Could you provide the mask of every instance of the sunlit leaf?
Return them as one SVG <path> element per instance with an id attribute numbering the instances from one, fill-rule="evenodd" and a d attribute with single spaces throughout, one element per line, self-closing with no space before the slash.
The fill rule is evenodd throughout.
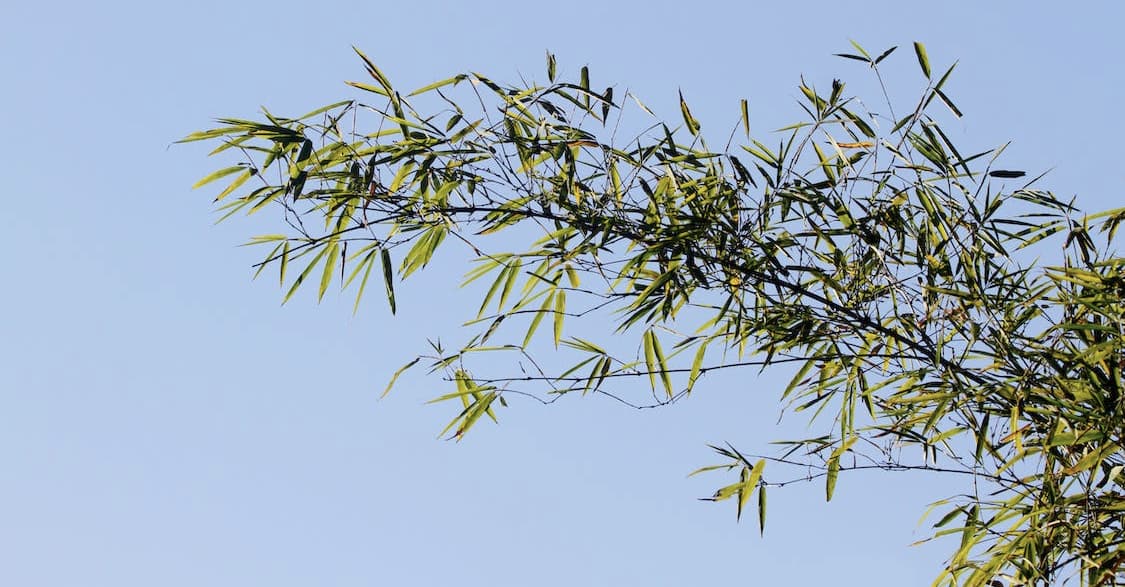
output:
<path id="1" fill-rule="evenodd" d="M 924 45 L 918 41 L 913 44 L 919 65 L 926 78 L 931 78 L 931 71 L 929 62 Z"/>

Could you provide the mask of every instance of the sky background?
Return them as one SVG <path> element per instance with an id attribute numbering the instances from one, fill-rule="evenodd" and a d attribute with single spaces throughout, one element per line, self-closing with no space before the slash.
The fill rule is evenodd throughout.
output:
<path id="1" fill-rule="evenodd" d="M 543 52 L 550 48 L 567 74 L 589 63 L 595 85 L 628 88 L 662 116 L 677 122 L 676 93 L 681 87 L 705 130 L 724 135 L 736 121 L 738 99 L 748 97 L 757 135 L 797 119 L 798 80 L 864 79 L 863 66 L 833 57 L 855 39 L 874 52 L 898 44 L 890 86 L 911 96 L 922 82 L 908 45 L 924 40 L 936 69 L 961 60 L 947 91 L 967 116 L 947 127 L 971 150 L 1011 142 L 1004 167 L 1051 172 L 1041 184 L 1093 211 L 1122 205 L 1125 83 L 1117 3 L 697 2 L 33 2 L 5 4 L 0 22 L 0 169 L 6 178 L 0 220 L 0 508 L 0 584 L 13 586 L 596 585 L 778 584 L 928 585 L 951 545 L 908 547 L 927 533 L 917 522 L 927 502 L 958 490 L 945 478 L 844 474 L 829 505 L 819 483 L 772 491 L 765 537 L 752 521 L 735 524 L 733 506 L 697 501 L 725 479 L 684 477 L 693 468 L 715 462 L 705 443 L 730 442 L 753 453 L 784 434 L 775 425 L 783 377 L 746 372 L 706 381 L 686 403 L 641 413 L 595 396 L 545 407 L 517 400 L 496 426 L 482 424 L 461 444 L 436 439 L 453 408 L 422 405 L 442 388 L 437 379 L 409 376 L 388 399 L 377 399 L 391 372 L 437 335 L 459 341 L 456 326 L 474 313 L 476 300 L 456 295 L 457 275 L 431 272 L 400 286 L 398 316 L 392 319 L 377 293 L 352 317 L 350 295 L 298 296 L 283 308 L 275 279 L 249 280 L 260 251 L 236 247 L 256 230 L 242 222 L 213 225 L 212 190 L 188 189 L 215 166 L 201 146 L 170 143 L 221 116 L 252 116 L 260 105 L 293 116 L 357 93 L 342 83 L 365 75 L 349 46 L 363 48 L 399 86 L 410 89 L 470 68 L 504 81 L 543 76 Z"/>

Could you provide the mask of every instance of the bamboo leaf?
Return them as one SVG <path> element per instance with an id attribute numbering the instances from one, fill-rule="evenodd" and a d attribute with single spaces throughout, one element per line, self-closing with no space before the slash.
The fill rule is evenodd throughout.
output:
<path id="1" fill-rule="evenodd" d="M 455 85 L 468 77 L 463 74 L 460 74 L 453 77 L 429 84 L 408 94 L 408 97 L 419 95 L 437 89 L 450 85 Z"/>
<path id="2" fill-rule="evenodd" d="M 389 393 L 397 380 L 404 372 L 412 367 L 420 361 L 422 357 L 417 357 L 404 365 L 395 371 L 386 387 L 380 397 L 383 398 Z"/>
<path id="3" fill-rule="evenodd" d="M 850 40 L 849 42 L 866 60 L 871 61 L 872 59 L 870 54 L 861 46 L 854 40 Z"/>
<path id="4" fill-rule="evenodd" d="M 396 306 L 393 279 L 393 272 L 390 255 L 388 250 L 384 248 L 380 252 L 383 270 L 384 283 L 388 302 L 392 315 L 396 313 Z"/>
<path id="5" fill-rule="evenodd" d="M 328 249 L 321 247 L 320 249 L 293 283 L 283 299 L 282 304 L 286 303 L 298 289 L 305 279 L 324 257 Z"/>
<path id="6" fill-rule="evenodd" d="M 388 97 L 393 93 L 393 89 L 386 77 L 372 61 L 361 51 L 353 45 L 353 49 L 365 64 L 368 72 L 379 84 L 382 90 L 380 93 Z"/>
<path id="7" fill-rule="evenodd" d="M 477 317 L 480 318 L 484 313 L 489 303 L 493 297 L 501 288 L 507 277 L 507 266 L 506 266 L 498 272 L 496 277 L 484 297 L 478 309 Z M 496 263 L 493 261 L 484 267 L 487 268 L 494 267 Z M 471 280 L 466 279 L 466 283 Z"/>
<path id="8" fill-rule="evenodd" d="M 325 255 L 325 260 L 322 274 L 318 290 L 318 302 L 321 300 L 329 285 L 333 276 L 338 258 L 338 241 L 334 240 L 328 246 Z"/>
<path id="9" fill-rule="evenodd" d="M 642 342 L 646 372 L 650 381 L 650 386 L 654 391 L 656 388 L 656 378 L 657 364 L 656 355 L 653 342 L 655 335 L 651 329 L 645 331 Z"/>
<path id="10" fill-rule="evenodd" d="M 700 344 L 694 357 L 690 370 L 687 389 L 689 393 L 698 379 L 702 372 L 702 366 L 706 354 L 708 342 L 706 340 Z"/>
<path id="11" fill-rule="evenodd" d="M 658 366 L 660 371 L 660 377 L 668 398 L 671 399 L 674 393 L 666 358 L 663 352 L 659 338 L 653 330 L 652 333 L 652 349 Z"/>
<path id="12" fill-rule="evenodd" d="M 748 501 L 751 494 L 751 491 L 747 489 L 749 486 L 749 471 L 746 467 L 742 467 L 740 474 L 740 486 L 737 493 L 738 499 L 737 498 L 736 521 L 740 521 L 742 511 L 745 505 Z"/>
<path id="13" fill-rule="evenodd" d="M 679 102 L 682 116 L 687 127 L 690 133 L 694 136 L 698 135 L 700 130 L 700 126 L 697 120 L 693 116 L 685 100 L 681 91 L 679 97 Z"/>
<path id="14" fill-rule="evenodd" d="M 250 169 L 244 169 L 244 171 L 235 178 L 220 194 L 216 196 L 214 201 L 218 202 L 222 200 L 227 196 L 232 193 L 240 187 L 255 174 L 256 170 Z"/>
<path id="15" fill-rule="evenodd" d="M 744 133 L 748 139 L 750 135 L 750 127 L 748 107 L 748 101 L 745 99 L 740 100 L 741 114 L 741 121 L 743 125 Z"/>
<path id="16" fill-rule="evenodd" d="M 237 165 L 218 170 L 204 177 L 192 185 L 192 189 L 196 189 L 222 178 L 241 171 L 247 171 L 244 166 Z"/>
<path id="17" fill-rule="evenodd" d="M 552 306 L 557 290 L 551 290 L 544 298 L 543 302 L 539 308 L 535 313 L 523 340 L 521 347 L 526 348 L 529 344 L 533 336 L 544 316 L 551 311 Z"/>
<path id="18" fill-rule="evenodd" d="M 346 84 L 350 86 L 386 97 L 390 97 L 390 94 L 385 90 L 379 87 L 362 82 L 351 81 L 347 81 Z"/>
<path id="19" fill-rule="evenodd" d="M 928 80 L 931 76 L 931 69 L 924 45 L 920 42 L 915 42 L 913 44 L 920 68 Z"/>
<path id="20" fill-rule="evenodd" d="M 851 436 L 832 452 L 827 463 L 826 486 L 826 501 L 831 501 L 833 496 L 840 468 L 840 459 L 858 440 L 859 436 Z"/>
<path id="21" fill-rule="evenodd" d="M 830 459 L 827 464 L 826 483 L 825 487 L 826 495 L 826 501 L 831 501 L 833 496 L 840 468 L 839 457 L 837 456 Z"/>
<path id="22" fill-rule="evenodd" d="M 357 313 L 369 276 L 374 265 L 376 255 L 379 251 L 376 249 L 371 249 L 353 270 L 344 285 L 345 289 L 359 272 L 362 270 L 363 275 L 359 284 L 353 307 L 353 316 Z"/>
<path id="23" fill-rule="evenodd" d="M 876 65 L 883 61 L 887 57 L 894 52 L 897 48 L 897 46 L 893 46 L 888 49 L 881 54 L 872 62 Z"/>
<path id="24" fill-rule="evenodd" d="M 497 304 L 497 310 L 501 312 L 517 280 L 521 266 L 521 260 L 515 259 L 507 266 L 507 276 L 502 289 L 500 293 L 500 297 Z"/>
<path id="25" fill-rule="evenodd" d="M 758 492 L 758 509 L 759 521 L 760 535 L 764 535 L 764 529 L 766 517 L 766 486 L 763 482 L 759 487 Z"/>
<path id="26" fill-rule="evenodd" d="M 290 248 L 288 239 L 284 244 L 279 259 L 279 276 L 280 286 L 284 287 L 285 282 L 285 278 Z"/>
<path id="27" fill-rule="evenodd" d="M 553 324 L 554 344 L 557 349 L 562 336 L 566 307 L 566 292 L 563 290 L 558 290 L 555 295 L 554 317 Z"/>

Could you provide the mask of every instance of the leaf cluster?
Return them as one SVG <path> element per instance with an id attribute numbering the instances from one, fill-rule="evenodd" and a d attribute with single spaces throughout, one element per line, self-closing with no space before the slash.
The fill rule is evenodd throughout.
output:
<path id="1" fill-rule="evenodd" d="M 776 455 L 745 455 L 731 446 L 713 447 L 726 462 L 699 470 L 736 470 L 738 478 L 708 499 L 735 499 L 738 515 L 755 492 L 763 530 L 767 488 L 818 478 L 830 500 L 843 472 L 865 469 L 926 471 L 964 477 L 966 491 L 935 504 L 934 537 L 953 536 L 958 541 L 936 585 L 1044 584 L 1074 575 L 1090 586 L 1120 582 L 1125 553 L 1122 379 L 1125 263 L 1110 247 L 1125 208 L 1091 215 L 1022 179 L 1025 173 L 994 167 L 1003 148 L 964 154 L 941 128 L 942 118 L 963 115 L 944 90 L 955 66 L 934 70 L 923 45 L 913 47 L 926 84 L 900 116 L 871 113 L 835 79 L 823 87 L 801 80 L 803 120 L 762 138 L 752 135 L 748 102 L 740 102 L 740 124 L 723 148 L 712 148 L 681 93 L 679 122 L 661 122 L 632 94 L 593 87 L 586 67 L 571 81 L 559 77 L 555 57 L 548 54 L 546 84 L 503 85 L 477 73 L 460 74 L 404 94 L 361 52 L 370 81 L 348 82 L 367 98 L 338 102 L 296 118 L 228 119 L 183 140 L 215 143 L 214 153 L 236 153 L 239 160 L 197 183 L 227 182 L 214 200 L 224 215 L 277 210 L 289 232 L 252 237 L 251 243 L 269 247 L 257 270 L 275 266 L 287 300 L 309 280 L 321 298 L 334 283 L 354 288 L 357 309 L 373 270 L 394 313 L 396 283 L 427 267 L 444 244 L 467 246 L 478 259 L 464 278 L 484 291 L 469 340 L 454 350 L 434 345 L 396 374 L 423 361 L 454 387 L 433 401 L 458 403 L 460 410 L 442 433 L 458 439 L 515 395 L 550 403 L 565 395 L 606 394 L 639 409 L 678 402 L 714 370 L 795 365 L 796 374 L 779 396 L 789 411 L 806 412 L 821 434 L 784 442 Z M 473 361 L 480 352 L 513 354 L 519 371 L 490 372 Z M 627 107 L 657 122 L 626 139 L 618 136 Z M 883 83 L 879 66 L 895 49 L 873 56 L 857 44 L 845 59 L 862 62 Z M 543 353 L 565 364 L 541 364 Z"/>

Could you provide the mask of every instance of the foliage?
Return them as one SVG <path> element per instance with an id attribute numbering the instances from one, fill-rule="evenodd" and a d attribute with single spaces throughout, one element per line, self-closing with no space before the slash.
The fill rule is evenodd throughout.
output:
<path id="1" fill-rule="evenodd" d="M 416 357 L 453 384 L 436 400 L 461 406 L 444 433 L 457 439 L 516 394 L 549 402 L 568 394 L 604 393 L 638 407 L 621 389 L 627 380 L 640 380 L 658 406 L 687 397 L 715 369 L 797 366 L 780 399 L 790 410 L 810 412 L 823 434 L 785 442 L 782 453 L 754 457 L 729 446 L 714 447 L 726 462 L 699 470 L 734 470 L 739 476 L 710 499 L 735 501 L 739 516 L 752 498 L 764 527 L 767 489 L 799 479 L 822 479 L 829 500 L 841 474 L 852 469 L 921 470 L 965 478 L 965 492 L 935 504 L 935 535 L 960 538 L 935 585 L 1045 584 L 1076 575 L 1089 586 L 1125 581 L 1125 521 L 1122 383 L 1125 260 L 1109 250 L 1125 208 L 1088 216 L 1013 172 L 993 167 L 1000 150 L 963 155 L 938 124 L 938 116 L 962 115 L 943 89 L 954 67 L 935 75 L 923 46 L 915 43 L 915 55 L 926 82 L 919 99 L 896 117 L 894 104 L 885 104 L 889 117 L 870 113 L 835 80 L 823 91 L 802 80 L 804 121 L 780 130 L 770 144 L 751 135 L 748 102 L 740 102 L 740 125 L 722 150 L 711 149 L 682 94 L 679 122 L 654 124 L 626 140 L 618 139 L 626 106 L 653 115 L 635 96 L 594 89 L 585 66 L 575 80 L 560 79 L 549 54 L 546 85 L 503 85 L 477 73 L 460 74 L 404 95 L 360 52 L 371 80 L 351 83 L 371 100 L 338 102 L 294 119 L 264 113 L 261 121 L 228 119 L 183 141 L 209 141 L 241 158 L 197 183 L 228 182 L 215 199 L 224 216 L 276 208 L 290 231 L 251 239 L 270 248 L 258 269 L 275 266 L 287 300 L 308 281 L 322 297 L 334 281 L 355 288 L 357 307 L 374 272 L 394 313 L 396 282 L 426 267 L 443 243 L 461 243 L 477 256 L 464 281 L 483 283 L 474 336 L 459 348 Z M 895 49 L 873 56 L 858 46 L 843 58 L 863 63 L 882 87 L 879 66 Z M 514 353 L 517 359 L 473 367 L 480 352 Z M 1042 254 L 1058 261 L 1043 267 L 1030 255 Z M 486 371 L 518 362 L 519 372 Z"/>

